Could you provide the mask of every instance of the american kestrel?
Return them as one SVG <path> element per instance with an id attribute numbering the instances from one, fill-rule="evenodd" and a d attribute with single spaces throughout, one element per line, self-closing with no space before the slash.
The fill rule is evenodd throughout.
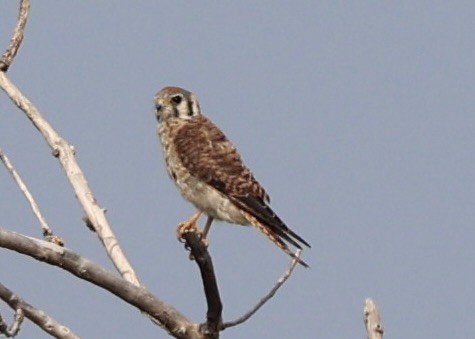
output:
<path id="1" fill-rule="evenodd" d="M 295 258 L 295 254 L 289 249 L 288 244 L 300 249 L 304 246 L 311 247 L 306 241 L 290 229 L 285 224 L 268 205 L 270 199 L 264 188 L 260 185 L 251 172 L 243 163 L 235 147 L 215 124 L 201 113 L 197 98 L 193 93 L 178 87 L 165 87 L 157 93 L 154 100 L 158 125 L 158 131 L 168 172 L 185 199 L 192 203 L 199 210 L 189 219 L 180 225 L 177 231 L 178 238 L 189 229 L 197 229 L 196 222 L 201 214 L 205 213 L 208 217 L 202 236 L 205 240 L 213 219 L 221 220 L 236 224 L 255 226 L 288 255 Z M 303 266 L 308 266 L 304 261 L 298 260 Z"/>

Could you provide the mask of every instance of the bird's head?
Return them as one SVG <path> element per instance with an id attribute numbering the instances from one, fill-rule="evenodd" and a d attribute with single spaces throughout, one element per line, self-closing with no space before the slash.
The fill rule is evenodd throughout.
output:
<path id="1" fill-rule="evenodd" d="M 198 101 L 194 94 L 184 89 L 177 87 L 165 87 L 157 93 L 154 99 L 157 121 L 162 122 L 172 118 L 185 119 L 189 119 L 200 114 L 200 109 Z"/>

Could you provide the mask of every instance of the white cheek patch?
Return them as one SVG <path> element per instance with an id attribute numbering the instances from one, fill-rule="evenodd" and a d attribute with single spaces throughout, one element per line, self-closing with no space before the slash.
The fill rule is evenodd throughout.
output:
<path id="1" fill-rule="evenodd" d="M 200 108 L 196 98 L 192 97 L 187 101 L 183 101 L 178 105 L 175 108 L 177 111 L 180 118 L 184 120 L 188 120 L 200 114 Z"/>
<path id="2" fill-rule="evenodd" d="M 199 115 L 200 113 L 200 108 L 198 102 L 195 100 L 192 101 L 192 106 L 193 116 Z"/>
<path id="3" fill-rule="evenodd" d="M 191 115 L 194 116 L 196 116 L 200 114 L 200 108 L 199 103 L 196 97 L 192 94 L 190 97 L 190 100 L 189 107 L 192 113 Z"/>
<path id="4" fill-rule="evenodd" d="M 187 119 L 189 116 L 189 112 L 188 103 L 184 100 L 179 104 L 175 107 L 175 108 L 178 114 L 178 117 L 183 119 Z"/>

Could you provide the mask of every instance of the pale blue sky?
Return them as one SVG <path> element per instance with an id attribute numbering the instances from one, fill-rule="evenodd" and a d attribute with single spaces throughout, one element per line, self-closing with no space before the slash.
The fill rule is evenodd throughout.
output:
<path id="1" fill-rule="evenodd" d="M 277 296 L 246 324 L 224 331 L 222 338 L 365 338 L 362 311 L 364 298 L 372 296 L 379 305 L 388 338 L 463 338 L 475 331 L 475 246 L 475 180 L 475 85 L 475 3 L 468 1 L 338 1 L 184 2 L 168 1 L 62 2 L 47 0 L 33 2 L 24 43 L 8 74 L 56 128 L 77 149 L 77 157 L 101 205 L 107 209 L 110 222 L 138 274 L 151 291 L 195 320 L 205 320 L 205 302 L 197 269 L 175 238 L 175 226 L 195 211 L 180 196 L 167 177 L 155 132 L 152 96 L 165 85 L 178 85 L 197 93 L 203 112 L 218 124 L 235 143 L 247 164 L 272 196 L 272 206 L 291 227 L 313 245 L 303 256 L 313 268 L 306 270 L 299 267 Z M 161 338 L 167 335 L 135 310 L 109 294 L 64 272 L 5 250 L 0 250 L 0 281 L 86 338 Z M 0 145 L 17 167 L 37 199 L 53 229 L 64 238 L 69 248 L 112 269 L 96 236 L 83 226 L 82 212 L 55 158 L 30 122 L 1 94 L 0 99 Z M 217 223 L 210 233 L 211 248 L 223 300 L 225 320 L 233 320 L 251 307 L 270 288 L 288 264 L 288 258 L 255 229 Z M 0 169 L 0 226 L 37 237 L 41 231 L 24 199 L 4 169 Z M 0 48 L 7 46 L 17 16 L 17 1 L 3 1 L 0 16 Z M 36 326 L 26 321 L 19 338 L 47 338 Z M 10 316 L 9 309 L 0 302 L 1 316 Z"/>

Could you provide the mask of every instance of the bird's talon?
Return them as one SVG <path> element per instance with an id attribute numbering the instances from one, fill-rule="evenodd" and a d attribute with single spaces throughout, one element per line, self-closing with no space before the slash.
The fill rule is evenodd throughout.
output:
<path id="1" fill-rule="evenodd" d="M 199 230 L 198 229 L 195 223 L 190 223 L 184 222 L 179 225 L 176 231 L 176 234 L 179 241 L 182 242 L 184 239 L 183 235 L 189 232 L 196 232 Z"/>

